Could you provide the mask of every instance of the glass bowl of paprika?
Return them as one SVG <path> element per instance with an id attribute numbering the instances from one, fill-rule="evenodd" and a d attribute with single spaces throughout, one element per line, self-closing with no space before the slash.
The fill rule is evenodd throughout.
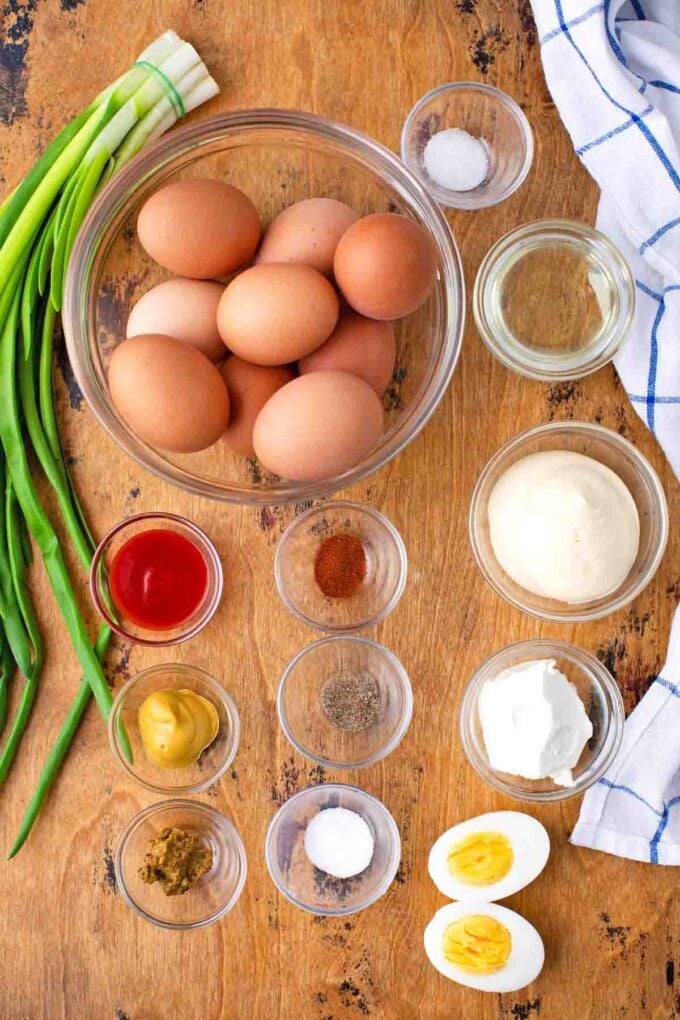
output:
<path id="1" fill-rule="evenodd" d="M 282 536 L 276 551 L 274 568 L 277 588 L 284 603 L 291 612 L 309 626 L 328 633 L 353 632 L 375 626 L 393 610 L 401 598 L 407 580 L 407 554 L 400 535 L 392 523 L 374 508 L 349 501 L 330 501 L 311 508 L 293 520 Z"/>

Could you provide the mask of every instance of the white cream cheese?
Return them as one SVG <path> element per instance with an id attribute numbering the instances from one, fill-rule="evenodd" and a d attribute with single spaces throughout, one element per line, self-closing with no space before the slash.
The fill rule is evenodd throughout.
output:
<path id="1" fill-rule="evenodd" d="M 511 466 L 497 481 L 489 497 L 488 512 L 491 544 L 501 567 L 515 582 L 534 594 L 574 604 L 600 598 L 616 590 L 629 574 L 638 553 L 640 528 L 637 507 L 625 483 L 610 468 L 594 459 L 572 451 L 556 450 L 528 455 Z"/>
<path id="2" fill-rule="evenodd" d="M 549 777 L 559 786 L 572 786 L 574 782 L 571 770 L 577 763 L 585 745 L 592 735 L 593 727 L 575 687 L 557 667 L 555 660 L 533 660 L 504 671 L 494 679 L 486 682 L 481 689 L 478 708 L 486 750 L 491 767 L 499 771 L 533 780 Z"/>

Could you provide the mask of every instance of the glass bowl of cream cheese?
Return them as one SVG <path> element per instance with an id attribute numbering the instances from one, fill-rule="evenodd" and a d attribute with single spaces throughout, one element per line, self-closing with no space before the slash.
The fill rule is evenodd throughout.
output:
<path id="1" fill-rule="evenodd" d="M 649 583 L 659 566 L 668 540 L 668 510 L 661 482 L 647 459 L 624 437 L 602 426 L 577 420 L 539 425 L 512 438 L 488 461 L 475 486 L 469 512 L 469 535 L 475 559 L 487 583 L 511 605 L 538 618 L 560 622 L 584 622 L 603 617 L 629 604 Z"/>
<path id="2" fill-rule="evenodd" d="M 625 715 L 622 698 L 614 678 L 596 657 L 566 641 L 539 639 L 517 642 L 495 653 L 481 665 L 467 685 L 460 708 L 459 729 L 464 753 L 475 770 L 490 786 L 514 799 L 532 802 L 560 801 L 582 793 L 602 776 L 614 759 L 621 743 Z"/>

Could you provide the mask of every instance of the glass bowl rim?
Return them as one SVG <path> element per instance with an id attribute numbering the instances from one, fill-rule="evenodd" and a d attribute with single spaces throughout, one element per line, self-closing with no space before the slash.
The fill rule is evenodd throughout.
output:
<path id="1" fill-rule="evenodd" d="M 552 638 L 534 638 L 514 642 L 489 655 L 475 670 L 465 687 L 458 711 L 458 731 L 465 758 L 482 780 L 497 791 L 516 801 L 531 803 L 542 803 L 563 801 L 582 794 L 597 782 L 612 764 L 620 748 L 623 737 L 625 718 L 625 708 L 619 686 L 607 667 L 590 652 L 568 641 Z M 564 657 L 575 663 L 584 671 L 589 670 L 595 681 L 605 693 L 609 709 L 609 716 L 605 739 L 613 733 L 611 745 L 604 755 L 605 745 L 591 767 L 592 773 L 586 782 L 577 781 L 573 787 L 559 787 L 546 791 L 524 790 L 498 777 L 504 773 L 497 773 L 475 752 L 472 734 L 472 701 L 482 683 L 491 678 L 490 673 L 493 665 L 507 667 L 510 661 L 523 652 L 540 649 L 555 651 L 555 658 Z"/>
<path id="2" fill-rule="evenodd" d="M 125 902 L 136 913 L 147 921 L 159 927 L 172 930 L 190 930 L 204 927 L 221 919 L 233 908 L 240 897 L 247 877 L 247 858 L 243 841 L 234 823 L 222 812 L 212 806 L 199 801 L 193 801 L 182 798 L 173 798 L 149 805 L 136 813 L 125 826 L 118 840 L 114 858 L 114 866 L 118 887 Z M 138 904 L 131 895 L 125 882 L 122 861 L 124 851 L 128 841 L 133 832 L 141 823 L 159 812 L 169 808 L 182 808 L 219 818 L 219 824 L 226 829 L 237 855 L 239 864 L 239 876 L 235 889 L 225 904 L 207 918 L 195 922 L 179 923 L 165 921 L 154 917 Z"/>
<path id="3" fill-rule="evenodd" d="M 139 513 L 123 519 L 110 529 L 98 544 L 93 556 L 89 573 L 89 585 L 91 597 L 98 614 L 112 631 L 125 640 L 139 646 L 152 647 L 170 647 L 190 640 L 203 630 L 211 620 L 219 607 L 223 595 L 224 575 L 221 559 L 213 542 L 204 530 L 198 525 L 181 515 L 162 511 L 150 511 Z M 215 590 L 211 600 L 200 617 L 189 630 L 181 632 L 173 638 L 154 638 L 133 634 L 120 625 L 108 611 L 99 593 L 98 570 L 110 542 L 130 525 L 140 523 L 147 520 L 168 521 L 189 531 L 198 538 L 208 555 L 207 565 L 215 580 Z"/>
<path id="4" fill-rule="evenodd" d="M 400 141 L 400 149 L 402 161 L 418 178 L 441 205 L 463 211 L 472 211 L 484 208 L 491 208 L 505 201 L 515 193 L 524 182 L 531 168 L 534 156 L 534 135 L 528 118 L 514 98 L 496 87 L 486 83 L 471 81 L 454 81 L 437 86 L 422 96 L 412 107 L 403 124 Z M 421 110 L 435 98 L 445 93 L 459 91 L 476 91 L 484 94 L 506 108 L 517 124 L 524 142 L 525 150 L 523 163 L 512 183 L 507 187 L 494 200 L 484 200 L 482 191 L 478 200 L 471 200 L 471 194 L 465 199 L 452 200 L 456 195 L 465 196 L 465 192 L 456 192 L 422 180 L 408 158 L 408 141 L 412 133 L 416 119 Z"/>
<path id="5" fill-rule="evenodd" d="M 465 317 L 465 289 L 462 263 L 454 234 L 440 207 L 415 174 L 390 149 L 356 129 L 313 113 L 282 108 L 256 108 L 233 111 L 200 120 L 172 131 L 140 152 L 109 181 L 96 198 L 75 240 L 65 282 L 63 317 L 67 351 L 80 388 L 97 421 L 123 451 L 147 471 L 186 492 L 221 502 L 263 506 L 292 503 L 333 494 L 371 475 L 397 456 L 423 429 L 445 395 L 461 354 Z M 360 465 L 341 474 L 315 482 L 283 482 L 270 490 L 244 487 L 231 489 L 174 465 L 127 430 L 123 431 L 106 398 L 101 396 L 89 363 L 88 330 L 82 331 L 82 296 L 90 297 L 92 264 L 99 253 L 101 238 L 94 240 L 132 200 L 143 183 L 171 162 L 232 134 L 267 129 L 300 131 L 304 136 L 336 143 L 369 163 L 372 174 L 386 183 L 422 215 L 435 239 L 440 260 L 440 272 L 448 313 L 441 323 L 441 353 L 432 363 L 419 402 L 413 401 L 408 416 L 379 453 L 375 449 Z"/>
<path id="6" fill-rule="evenodd" d="M 161 663 L 143 669 L 127 680 L 116 694 L 109 713 L 108 730 L 110 749 L 115 760 L 135 783 L 152 792 L 166 795 L 174 793 L 176 799 L 203 791 L 216 782 L 224 775 L 236 756 L 240 742 L 241 724 L 237 707 L 232 697 L 217 679 L 200 667 L 184 663 Z M 198 782 L 182 786 L 168 787 L 144 779 L 135 772 L 120 750 L 117 738 L 117 723 L 127 696 L 140 682 L 156 674 L 165 673 L 169 671 L 189 673 L 198 677 L 210 690 L 220 702 L 230 720 L 232 731 L 231 745 L 225 760 L 217 770 L 208 774 Z"/>
<path id="7" fill-rule="evenodd" d="M 614 613 L 632 602 L 651 581 L 659 566 L 665 551 L 669 534 L 669 518 L 666 497 L 658 474 L 648 459 L 629 439 L 600 424 L 578 420 L 566 420 L 543 423 L 529 428 L 509 438 L 493 453 L 480 472 L 473 490 L 468 513 L 468 536 L 477 566 L 487 584 L 510 605 L 535 618 L 558 623 L 576 623 L 593 621 Z M 542 610 L 513 595 L 491 574 L 481 550 L 476 525 L 482 489 L 490 476 L 509 455 L 536 437 L 565 431 L 574 431 L 597 436 L 612 447 L 619 445 L 629 454 L 638 472 L 644 476 L 654 493 L 659 520 L 659 542 L 647 568 L 630 591 L 603 597 L 602 604 L 587 610 L 579 609 L 578 604 L 560 613 Z"/>
<path id="8" fill-rule="evenodd" d="M 496 240 L 483 257 L 475 277 L 471 303 L 476 328 L 487 348 L 496 359 L 507 368 L 526 378 L 552 383 L 583 378 L 597 371 L 612 360 L 630 336 L 636 305 L 635 281 L 628 262 L 615 244 L 593 225 L 569 218 L 554 217 L 528 221 L 512 229 Z M 600 254 L 605 253 L 608 267 L 616 278 L 620 303 L 619 316 L 609 331 L 607 341 L 599 350 L 584 354 L 580 359 L 572 358 L 561 363 L 555 358 L 554 367 L 544 366 L 538 367 L 530 361 L 530 357 L 514 350 L 493 330 L 488 312 L 488 292 L 495 282 L 500 261 L 514 251 L 520 252 L 532 239 L 548 233 L 560 233 L 564 236 L 583 240 L 592 248 L 597 247 Z"/>
<path id="9" fill-rule="evenodd" d="M 378 797 L 353 784 L 325 782 L 308 786 L 292 795 L 279 807 L 269 823 L 265 840 L 265 858 L 268 872 L 277 889 L 288 901 L 308 913 L 324 916 L 345 916 L 360 912 L 371 906 L 386 893 L 396 876 L 401 858 L 401 836 L 396 821 L 387 807 Z M 342 791 L 349 790 L 375 805 L 383 817 L 391 836 L 391 850 L 390 867 L 386 869 L 385 876 L 375 892 L 366 902 L 348 909 L 326 908 L 321 910 L 311 906 L 296 898 L 278 879 L 279 869 L 273 867 L 273 850 L 272 841 L 275 824 L 286 811 L 287 807 L 297 800 L 315 796 L 309 791 Z"/>
<path id="10" fill-rule="evenodd" d="M 353 633 L 339 633 L 320 638 L 303 647 L 286 665 L 280 679 L 277 694 L 277 712 L 280 725 L 289 743 L 305 758 L 323 767 L 344 770 L 363 768 L 374 764 L 390 755 L 402 741 L 408 730 L 412 719 L 414 706 L 413 691 L 409 676 L 404 666 L 392 651 L 373 639 Z M 289 723 L 285 710 L 284 701 L 288 683 L 295 669 L 307 654 L 329 644 L 348 641 L 366 646 L 386 659 L 396 674 L 403 697 L 403 705 L 398 725 L 391 737 L 380 749 L 367 757 L 354 762 L 344 763 L 320 756 L 314 753 L 296 738 Z"/>
<path id="11" fill-rule="evenodd" d="M 330 501 L 309 508 L 299 515 L 293 518 L 284 531 L 276 547 L 274 561 L 274 576 L 278 593 L 289 612 L 311 628 L 330 635 L 351 634 L 376 626 L 394 610 L 403 596 L 408 577 L 408 554 L 402 537 L 394 524 L 382 512 L 371 506 L 352 500 L 340 499 Z M 369 619 L 350 626 L 323 624 L 304 613 L 295 603 L 290 596 L 282 578 L 282 558 L 291 538 L 301 525 L 314 515 L 329 510 L 346 509 L 363 513 L 370 517 L 386 530 L 395 544 L 399 561 L 399 579 L 392 596 L 380 612 L 375 614 Z"/>

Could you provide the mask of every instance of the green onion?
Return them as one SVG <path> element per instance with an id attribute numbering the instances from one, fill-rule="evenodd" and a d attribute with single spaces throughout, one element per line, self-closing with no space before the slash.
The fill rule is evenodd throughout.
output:
<path id="1" fill-rule="evenodd" d="M 92 693 L 107 721 L 113 700 L 102 667 L 111 632 L 103 626 L 92 646 L 54 526 L 42 504 L 31 473 L 31 449 L 54 492 L 70 540 L 84 569 L 89 569 L 95 544 L 76 494 L 63 453 L 55 412 L 52 375 L 53 329 L 61 305 L 68 261 L 79 229 L 96 194 L 109 177 L 151 140 L 173 125 L 177 119 L 218 93 L 218 89 L 194 48 L 169 30 L 152 43 L 129 69 L 61 130 L 25 177 L 0 205 L 0 734 L 6 722 L 9 686 L 16 666 L 25 679 L 16 711 L 0 754 L 0 784 L 6 778 L 28 724 L 39 683 L 43 657 L 41 636 L 25 575 L 31 556 L 30 534 L 40 552 L 55 597 L 83 671 L 83 681 L 44 766 L 9 856 L 21 848 L 57 775 Z"/>

